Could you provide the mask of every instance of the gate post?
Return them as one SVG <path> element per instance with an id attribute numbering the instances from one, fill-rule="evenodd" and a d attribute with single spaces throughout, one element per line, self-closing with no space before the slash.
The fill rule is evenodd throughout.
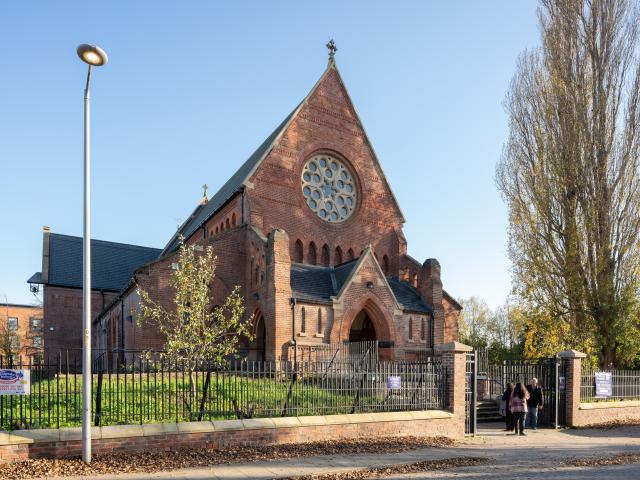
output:
<path id="1" fill-rule="evenodd" d="M 435 346 L 435 350 L 436 354 L 442 355 L 442 361 L 447 373 L 448 397 L 448 403 L 449 409 L 454 415 L 459 432 L 460 437 L 464 436 L 465 431 L 466 409 L 466 392 L 465 394 L 467 353 L 474 351 L 471 347 L 455 341 Z"/>
<path id="2" fill-rule="evenodd" d="M 570 349 L 559 353 L 558 356 L 567 362 L 566 368 L 565 389 L 565 404 L 566 422 L 567 426 L 575 426 L 580 405 L 581 375 L 581 363 L 583 358 L 586 358 L 586 354 Z"/>

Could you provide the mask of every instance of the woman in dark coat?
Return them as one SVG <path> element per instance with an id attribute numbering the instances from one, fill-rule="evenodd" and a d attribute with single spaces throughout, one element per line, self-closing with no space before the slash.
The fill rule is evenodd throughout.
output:
<path id="1" fill-rule="evenodd" d="M 513 393 L 514 385 L 513 383 L 508 383 L 506 389 L 503 394 L 502 399 L 505 403 L 505 413 L 506 431 L 509 432 L 514 431 L 515 426 L 514 422 L 513 415 L 510 408 L 510 401 L 512 393 Z"/>

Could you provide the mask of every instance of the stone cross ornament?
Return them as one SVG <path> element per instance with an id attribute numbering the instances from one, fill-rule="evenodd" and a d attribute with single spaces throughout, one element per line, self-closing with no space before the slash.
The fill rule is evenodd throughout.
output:
<path id="1" fill-rule="evenodd" d="M 329 51 L 329 57 L 330 61 L 334 59 L 335 53 L 336 53 L 338 49 L 333 39 L 329 39 L 331 40 L 326 44 L 326 46 Z"/>

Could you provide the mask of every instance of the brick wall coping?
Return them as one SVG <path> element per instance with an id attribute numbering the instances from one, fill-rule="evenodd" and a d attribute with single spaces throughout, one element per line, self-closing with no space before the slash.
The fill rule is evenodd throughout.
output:
<path id="1" fill-rule="evenodd" d="M 113 439 L 131 437 L 143 437 L 159 435 L 202 433 L 264 429 L 292 428 L 306 426 L 338 425 L 381 422 L 450 419 L 454 417 L 451 412 L 440 410 L 431 410 L 427 411 L 413 411 L 314 416 L 265 418 L 192 422 L 105 426 L 106 427 L 92 427 L 92 439 Z M 30 444 L 35 443 L 81 440 L 81 427 L 71 428 L 22 430 L 6 432 L 0 432 L 0 445 Z"/>
<path id="2" fill-rule="evenodd" d="M 604 401 L 601 402 L 580 403 L 579 410 L 594 410 L 599 409 L 622 408 L 630 408 L 634 407 L 636 408 L 640 407 L 640 401 Z"/>
<path id="3" fill-rule="evenodd" d="M 573 358 L 585 358 L 588 356 L 587 355 L 581 352 L 572 349 L 568 349 L 558 353 L 558 357 L 568 359 Z"/>
<path id="4" fill-rule="evenodd" d="M 456 341 L 437 345 L 435 347 L 435 351 L 441 353 L 447 352 L 460 353 L 471 352 L 473 351 L 473 347 L 466 345 Z"/>

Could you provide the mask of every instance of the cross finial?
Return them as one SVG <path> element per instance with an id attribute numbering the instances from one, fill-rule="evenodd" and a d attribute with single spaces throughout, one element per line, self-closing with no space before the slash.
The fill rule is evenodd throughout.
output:
<path id="1" fill-rule="evenodd" d="M 207 194 L 208 186 L 206 183 L 202 186 L 203 190 L 203 197 L 207 198 Z"/>
<path id="2" fill-rule="evenodd" d="M 333 39 L 330 39 L 326 46 L 329 51 L 329 61 L 332 62 L 334 61 L 334 56 L 338 49 Z"/>

